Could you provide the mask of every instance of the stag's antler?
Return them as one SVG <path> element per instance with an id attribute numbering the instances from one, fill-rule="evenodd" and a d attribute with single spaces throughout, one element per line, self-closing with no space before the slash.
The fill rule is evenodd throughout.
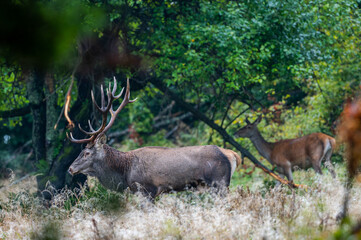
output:
<path id="1" fill-rule="evenodd" d="M 70 141 L 74 143 L 85 143 L 94 142 L 97 138 L 99 136 L 105 133 L 112 126 L 114 122 L 116 117 L 123 108 L 129 103 L 136 101 L 136 99 L 132 100 L 129 99 L 130 95 L 130 90 L 129 77 L 127 80 L 127 86 L 124 98 L 122 102 L 115 112 L 112 105 L 113 101 L 119 99 L 123 93 L 124 87 L 121 91 L 119 95 L 115 95 L 117 88 L 117 82 L 114 76 L 114 83 L 113 90 L 111 90 L 111 83 L 109 83 L 109 87 L 107 89 L 107 95 L 108 101 L 105 107 L 105 99 L 104 94 L 103 85 L 101 85 L 101 108 L 96 102 L 94 96 L 93 91 L 91 91 L 91 95 L 93 103 L 96 108 L 102 115 L 102 124 L 98 130 L 94 130 L 94 129 L 89 120 L 88 121 L 90 131 L 86 131 L 78 124 L 80 130 L 84 133 L 92 137 L 85 139 L 75 139 L 71 133 L 66 135 Z M 107 115 L 110 111 L 111 117 L 109 122 L 107 125 Z"/>

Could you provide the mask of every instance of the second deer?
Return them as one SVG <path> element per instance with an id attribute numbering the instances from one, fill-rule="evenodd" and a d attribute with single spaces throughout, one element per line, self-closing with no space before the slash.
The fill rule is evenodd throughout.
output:
<path id="1" fill-rule="evenodd" d="M 321 165 L 322 160 L 325 159 L 325 163 L 334 179 L 336 175 L 331 162 L 331 156 L 336 144 L 335 139 L 323 133 L 313 133 L 299 138 L 291 139 L 287 139 L 275 142 L 267 142 L 260 133 L 257 126 L 263 118 L 260 115 L 255 122 L 251 123 L 246 119 L 247 125 L 234 133 L 235 137 L 249 138 L 252 142 L 262 157 L 263 156 L 269 162 L 277 167 L 276 171 L 286 176 L 289 181 L 293 181 L 292 170 L 296 167 L 303 169 L 313 167 L 317 173 L 322 174 Z"/>

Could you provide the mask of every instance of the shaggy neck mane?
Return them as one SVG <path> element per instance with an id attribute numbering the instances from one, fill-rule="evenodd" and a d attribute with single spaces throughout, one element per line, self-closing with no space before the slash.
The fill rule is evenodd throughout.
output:
<path id="1" fill-rule="evenodd" d="M 119 151 L 105 144 L 103 146 L 106 155 L 105 160 L 109 168 L 118 172 L 123 173 L 130 168 L 131 163 L 134 156 L 130 153 L 124 152 Z"/>

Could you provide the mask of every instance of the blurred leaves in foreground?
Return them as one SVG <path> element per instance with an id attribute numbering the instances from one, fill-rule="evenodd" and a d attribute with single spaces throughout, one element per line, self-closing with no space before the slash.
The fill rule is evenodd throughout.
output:
<path id="1" fill-rule="evenodd" d="M 0 1 L 0 30 L 1 34 L 0 43 L 0 56 L 10 59 L 22 65 L 40 67 L 40 68 L 47 67 L 66 60 L 75 43 L 80 35 L 84 36 L 91 30 L 101 26 L 104 22 L 103 13 L 101 9 L 94 6 L 87 5 L 87 1 L 79 0 L 64 0 L 44 1 L 36 0 L 10 1 Z"/>
<path id="2" fill-rule="evenodd" d="M 347 144 L 347 160 L 348 164 L 347 167 L 349 174 L 350 178 L 354 178 L 357 173 L 361 162 L 361 99 L 356 99 L 352 102 L 347 103 L 341 116 L 341 122 L 340 126 L 338 130 L 340 139 Z"/>

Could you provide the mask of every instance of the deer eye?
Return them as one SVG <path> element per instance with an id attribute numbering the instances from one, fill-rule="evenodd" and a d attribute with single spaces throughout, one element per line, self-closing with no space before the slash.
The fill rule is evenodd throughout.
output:
<path id="1" fill-rule="evenodd" d="M 89 152 L 85 152 L 84 155 L 86 157 L 90 155 L 90 153 Z"/>

